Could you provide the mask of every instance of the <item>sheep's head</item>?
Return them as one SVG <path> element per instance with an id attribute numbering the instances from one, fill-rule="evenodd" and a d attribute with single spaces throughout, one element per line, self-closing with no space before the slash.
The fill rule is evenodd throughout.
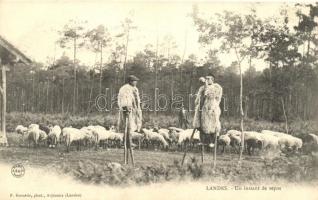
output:
<path id="1" fill-rule="evenodd" d="M 158 132 L 160 128 L 158 127 L 160 126 L 154 126 L 153 130 L 154 132 Z"/>
<path id="2" fill-rule="evenodd" d="M 117 131 L 115 126 L 113 125 L 111 125 L 109 130 L 115 132 Z"/>
<path id="3" fill-rule="evenodd" d="M 149 134 L 146 134 L 145 132 L 141 133 L 143 134 L 143 138 L 146 140 L 149 140 Z"/>
<path id="4" fill-rule="evenodd" d="M 256 147 L 259 149 L 263 149 L 264 146 L 263 141 L 259 140 L 258 140 L 256 144 Z"/>
<path id="5" fill-rule="evenodd" d="M 47 134 L 43 131 L 40 130 L 40 140 L 46 140 L 47 138 Z"/>
<path id="6" fill-rule="evenodd" d="M 201 84 L 205 84 L 206 80 L 204 77 L 200 77 L 199 80 L 199 81 Z"/>

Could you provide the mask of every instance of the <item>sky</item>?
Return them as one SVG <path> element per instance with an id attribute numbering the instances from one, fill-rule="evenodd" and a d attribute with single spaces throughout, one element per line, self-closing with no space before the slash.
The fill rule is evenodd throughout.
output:
<path id="1" fill-rule="evenodd" d="M 191 54 L 195 54 L 200 59 L 204 58 L 206 51 L 198 42 L 199 35 L 194 26 L 193 21 L 188 15 L 192 10 L 193 2 L 187 1 L 183 2 L 179 1 L 96 1 L 52 1 L 44 0 L 40 1 L 36 0 L 0 0 L 0 34 L 33 60 L 44 63 L 51 62 L 55 58 L 60 57 L 63 53 L 72 58 L 72 51 L 60 48 L 55 42 L 60 38 L 58 33 L 69 20 L 73 19 L 81 21 L 87 20 L 87 24 L 84 28 L 92 28 L 102 24 L 106 27 L 113 36 L 121 32 L 121 23 L 128 15 L 132 18 L 137 28 L 131 32 L 131 39 L 128 50 L 128 58 L 132 58 L 135 53 L 143 50 L 145 45 L 149 43 L 156 45 L 157 37 L 160 44 L 165 36 L 169 35 L 173 36 L 177 44 L 177 48 L 172 53 L 182 55 L 186 44 L 185 59 Z M 278 16 L 280 8 L 289 6 L 280 2 L 269 3 L 237 2 L 228 2 L 224 3 L 203 1 L 197 3 L 200 12 L 205 16 L 211 16 L 216 13 L 220 13 L 225 10 L 246 14 L 251 8 L 255 8 L 259 17 L 264 18 Z M 85 48 L 79 51 L 78 56 L 79 60 L 88 65 L 93 65 L 98 60 L 95 54 Z M 221 54 L 219 57 L 223 65 L 228 66 L 236 59 L 233 54 Z M 261 70 L 268 66 L 263 60 L 258 60 L 254 63 L 257 70 Z M 107 48 L 103 60 L 107 60 L 111 48 Z M 291 14 L 290 19 L 291 23 L 296 23 L 297 18 Z M 290 13 L 294 13 L 293 7 L 289 8 Z M 293 4 L 288 4 L 292 7 Z"/>

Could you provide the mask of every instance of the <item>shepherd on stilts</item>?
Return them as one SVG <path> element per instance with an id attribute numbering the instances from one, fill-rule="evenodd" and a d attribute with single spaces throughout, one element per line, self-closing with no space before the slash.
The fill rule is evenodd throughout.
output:
<path id="1" fill-rule="evenodd" d="M 137 86 L 137 81 L 139 80 L 136 76 L 132 75 L 128 77 L 128 83 L 122 86 L 119 91 L 118 98 L 118 104 L 120 112 L 119 113 L 118 128 L 120 131 L 124 131 L 124 164 L 128 164 L 128 155 L 129 153 L 131 158 L 131 162 L 134 166 L 134 160 L 132 148 L 132 143 L 131 132 L 135 131 L 140 132 L 142 124 L 142 118 L 141 103 L 139 93 Z"/>
<path id="2" fill-rule="evenodd" d="M 203 163 L 204 151 L 204 146 L 214 147 L 214 152 L 213 169 L 215 169 L 216 163 L 216 158 L 217 138 L 219 135 L 221 128 L 220 117 L 221 113 L 220 104 L 222 96 L 222 87 L 218 84 L 213 82 L 215 78 L 213 74 L 209 74 L 209 75 L 205 77 L 205 83 L 200 87 L 195 100 L 195 112 L 193 121 L 193 125 L 194 129 L 200 130 L 201 149 L 201 153 L 202 161 Z"/>

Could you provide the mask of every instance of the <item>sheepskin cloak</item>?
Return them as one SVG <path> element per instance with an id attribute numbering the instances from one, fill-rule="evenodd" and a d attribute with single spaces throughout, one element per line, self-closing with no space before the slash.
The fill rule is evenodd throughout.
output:
<path id="1" fill-rule="evenodd" d="M 217 133 L 217 136 L 221 130 L 221 126 L 219 118 L 221 113 L 220 106 L 219 106 L 221 101 L 222 93 L 222 88 L 219 84 L 215 83 L 210 85 L 205 85 L 200 87 L 195 100 L 195 112 L 193 122 L 193 127 L 203 131 L 206 134 L 212 134 Z"/>
<path id="2" fill-rule="evenodd" d="M 122 110 L 122 108 L 126 106 L 131 108 L 132 109 L 129 116 L 129 127 L 128 127 L 130 131 L 140 131 L 142 124 L 142 113 L 140 103 L 140 99 L 139 92 L 137 88 L 129 84 L 125 84 L 120 88 L 118 96 L 119 116 L 118 124 L 119 130 L 124 131 L 125 125 L 125 121 L 124 116 Z"/>

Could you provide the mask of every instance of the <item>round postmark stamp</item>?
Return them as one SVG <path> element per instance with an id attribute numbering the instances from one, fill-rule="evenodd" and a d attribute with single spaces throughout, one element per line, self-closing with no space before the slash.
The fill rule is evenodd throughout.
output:
<path id="1" fill-rule="evenodd" d="M 25 169 L 23 165 L 24 164 L 19 163 L 17 164 L 15 164 L 11 169 L 11 173 L 14 177 L 18 178 L 23 177 L 25 173 Z"/>

